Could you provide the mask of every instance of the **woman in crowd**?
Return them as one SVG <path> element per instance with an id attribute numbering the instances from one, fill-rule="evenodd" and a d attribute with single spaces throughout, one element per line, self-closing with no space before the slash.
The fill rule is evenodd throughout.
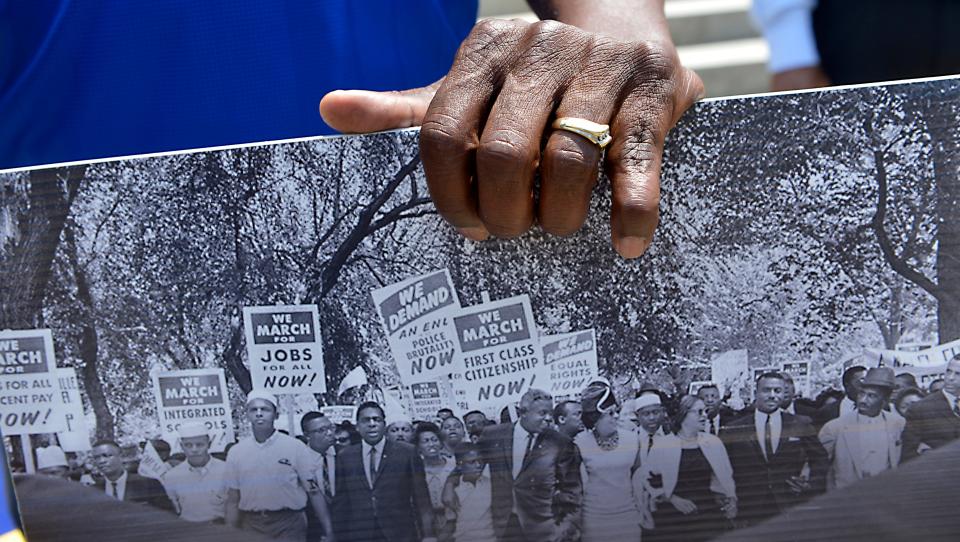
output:
<path id="1" fill-rule="evenodd" d="M 908 387 L 899 391 L 894 398 L 894 405 L 897 411 L 900 415 L 905 417 L 909 409 L 912 404 L 923 399 L 925 395 L 921 390 L 915 387 Z"/>
<path id="2" fill-rule="evenodd" d="M 443 489 L 448 477 L 456 466 L 455 460 L 445 456 L 441 435 L 441 431 L 435 424 L 428 422 L 421 422 L 417 424 L 414 438 L 414 442 L 420 455 L 423 460 L 426 480 L 434 513 L 434 531 L 439 541 L 450 540 L 451 531 L 446 524 L 445 510 L 442 500 Z"/>
<path id="3" fill-rule="evenodd" d="M 619 406 L 609 385 L 602 382 L 593 382 L 581 393 L 582 419 L 586 430 L 576 435 L 575 442 L 581 451 L 584 488 L 582 527 L 582 542 L 603 541 L 608 542 L 618 537 L 638 533 L 640 529 L 640 514 L 633 499 L 629 497 L 632 490 L 630 481 L 632 472 L 638 467 L 639 447 L 639 435 L 625 426 L 621 428 L 618 420 Z"/>
<path id="4" fill-rule="evenodd" d="M 671 420 L 673 434 L 660 437 L 634 478 L 635 495 L 639 493 L 641 506 L 653 514 L 644 516 L 644 527 L 653 531 L 645 531 L 643 537 L 645 542 L 652 540 L 683 540 L 687 542 L 709 540 L 727 528 L 728 520 L 735 518 L 737 512 L 735 487 L 732 468 L 724 446 L 717 437 L 703 431 L 705 416 L 705 404 L 695 396 L 686 396 L 680 400 L 677 410 Z"/>
<path id="5" fill-rule="evenodd" d="M 455 451 L 459 444 L 465 440 L 466 436 L 466 432 L 465 427 L 461 420 L 453 415 L 443 420 L 441 428 L 444 446 L 444 455 L 453 461 Z"/>

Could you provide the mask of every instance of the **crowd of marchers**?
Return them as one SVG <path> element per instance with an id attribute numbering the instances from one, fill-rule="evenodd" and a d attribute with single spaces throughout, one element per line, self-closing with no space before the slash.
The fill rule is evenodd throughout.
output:
<path id="1" fill-rule="evenodd" d="M 220 454 L 210 453 L 211 437 L 201 423 L 179 427 L 180 457 L 168 456 L 162 442 L 156 448 L 172 467 L 157 479 L 142 476 L 123 461 L 121 446 L 111 441 L 95 442 L 90 457 L 94 471 L 82 478 L 96 490 L 120 500 L 146 504 L 177 513 L 183 520 L 232 526 L 260 533 L 276 540 L 308 541 L 604 541 L 609 537 L 650 540 L 706 540 L 730 530 L 757 524 L 821 493 L 876 476 L 960 437 L 960 357 L 949 362 L 943 377 L 921 391 L 911 375 L 888 368 L 849 367 L 842 373 L 842 396 L 826 391 L 813 400 L 798 398 L 790 375 L 769 371 L 756 378 L 753 404 L 735 412 L 716 385 L 701 386 L 694 394 L 670 396 L 652 387 L 642 387 L 633 398 L 620 402 L 607 381 L 591 382 L 575 400 L 556 401 L 545 391 L 528 389 L 514 409 L 505 408 L 497 421 L 476 410 L 457 417 L 452 409 L 440 409 L 433 420 L 388 419 L 377 401 L 358 405 L 355 421 L 336 424 L 320 412 L 308 412 L 301 420 L 302 437 L 295 438 L 275 428 L 280 403 L 270 394 L 255 390 L 246 396 L 245 413 L 253 432 Z M 53 446 L 37 450 L 40 474 L 77 478 L 63 451 Z"/>

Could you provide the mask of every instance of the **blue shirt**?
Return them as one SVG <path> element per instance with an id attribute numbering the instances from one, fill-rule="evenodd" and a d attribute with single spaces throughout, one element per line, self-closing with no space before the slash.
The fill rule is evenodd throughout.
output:
<path id="1" fill-rule="evenodd" d="M 423 86 L 440 78 L 451 66 L 454 53 L 476 20 L 477 0 L 0 0 L 0 168 L 329 134 L 333 131 L 322 122 L 317 107 L 322 96 L 330 90 L 346 88 L 385 90 Z"/>

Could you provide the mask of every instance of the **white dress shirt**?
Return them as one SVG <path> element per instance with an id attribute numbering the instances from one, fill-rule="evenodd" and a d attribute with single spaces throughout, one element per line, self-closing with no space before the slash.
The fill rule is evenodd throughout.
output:
<path id="1" fill-rule="evenodd" d="M 524 457 L 528 446 L 530 433 L 523 428 L 518 421 L 514 426 L 512 449 L 513 463 L 512 475 L 515 480 L 522 469 Z M 534 442 L 536 441 L 537 435 L 534 433 Z"/>
<path id="2" fill-rule="evenodd" d="M 781 410 L 779 409 L 770 414 L 772 448 L 773 446 L 773 454 L 777 451 L 782 428 L 782 421 Z M 759 444 L 766 456 L 765 443 L 765 436 L 767 414 L 755 409 L 754 413 L 756 430 Z"/>
<path id="3" fill-rule="evenodd" d="M 817 4 L 817 0 L 753 0 L 751 11 L 752 18 L 766 39 L 770 50 L 769 69 L 772 73 L 820 65 L 820 60 L 813 28 L 812 14 Z"/>
<path id="4" fill-rule="evenodd" d="M 386 438 L 384 437 L 379 442 L 372 446 L 365 441 L 361 441 L 362 447 L 362 458 L 364 469 L 371 487 L 372 488 L 376 473 L 370 471 L 370 457 L 371 449 L 375 449 L 376 466 L 378 471 L 381 467 L 382 459 Z"/>
<path id="5" fill-rule="evenodd" d="M 124 469 L 120 477 L 116 481 L 112 482 L 109 479 L 105 478 L 105 493 L 110 496 L 115 498 L 120 501 L 124 500 L 126 483 L 128 479 L 128 472 Z M 114 485 L 116 490 L 114 494 Z"/>

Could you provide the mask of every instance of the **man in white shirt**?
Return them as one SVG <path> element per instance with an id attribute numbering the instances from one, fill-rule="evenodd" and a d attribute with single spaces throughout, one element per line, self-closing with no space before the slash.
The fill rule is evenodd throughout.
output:
<path id="1" fill-rule="evenodd" d="M 456 450 L 457 465 L 460 475 L 460 481 L 455 489 L 459 510 L 448 510 L 448 517 L 456 519 L 456 525 L 454 539 L 458 542 L 485 542 L 495 540 L 492 511 L 492 484 L 487 466 L 480 448 L 472 443 L 463 443 Z"/>
<path id="2" fill-rule="evenodd" d="M 305 508 L 309 502 L 317 517 L 323 522 L 328 538 L 333 536 L 329 513 L 318 482 L 314 477 L 315 454 L 299 440 L 274 430 L 274 422 L 278 413 L 277 399 L 271 393 L 255 390 L 246 395 L 246 417 L 252 426 L 253 434 L 243 439 L 230 449 L 227 458 L 227 485 L 226 524 L 271 536 L 278 540 L 305 542 L 307 533 L 307 522 Z"/>
<path id="3" fill-rule="evenodd" d="M 194 522 L 224 523 L 227 491 L 226 482 L 226 463 L 210 455 L 211 438 L 204 424 L 195 422 L 181 425 L 178 431 L 180 447 L 187 458 L 164 475 L 163 483 L 181 519 Z"/>
<path id="4" fill-rule="evenodd" d="M 335 490 L 336 450 L 335 444 L 336 425 L 321 412 L 312 411 L 306 413 L 301 419 L 301 429 L 309 447 L 314 454 L 315 461 L 313 478 L 318 482 L 328 506 L 332 506 Z M 313 514 L 308 514 L 308 540 L 319 540 L 324 533 L 322 522 Z"/>
<path id="5" fill-rule="evenodd" d="M 663 435 L 662 426 L 665 416 L 665 409 L 662 404 L 659 395 L 653 392 L 646 392 L 637 397 L 633 403 L 638 422 L 637 431 L 640 437 L 640 444 L 641 462 L 647 457 L 657 438 Z"/>
<path id="6" fill-rule="evenodd" d="M 827 479 L 828 490 L 845 487 L 861 479 L 877 475 L 888 469 L 898 467 L 901 455 L 901 437 L 906 421 L 893 411 L 887 412 L 882 409 L 888 402 L 894 386 L 894 370 L 885 368 L 870 368 L 860 386 L 856 411 L 847 413 L 825 424 L 819 434 L 819 439 L 827 451 L 832 464 Z"/>

